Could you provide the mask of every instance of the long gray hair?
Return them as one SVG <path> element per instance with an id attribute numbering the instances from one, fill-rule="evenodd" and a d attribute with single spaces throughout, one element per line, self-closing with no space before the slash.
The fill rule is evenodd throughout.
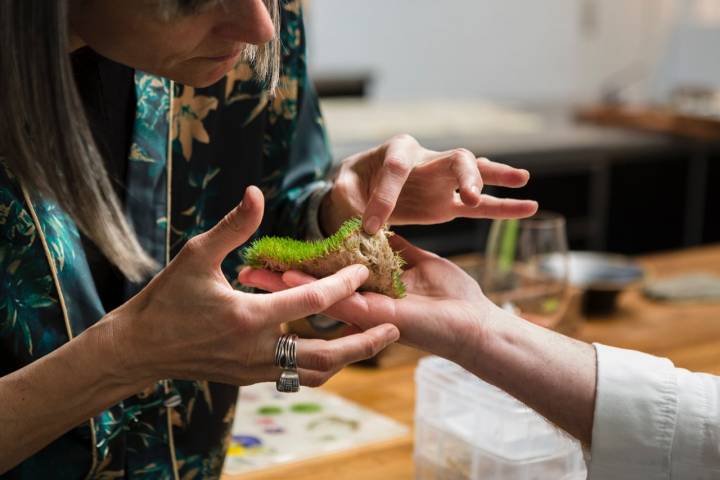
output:
<path id="1" fill-rule="evenodd" d="M 122 206 L 113 189 L 100 154 L 96 146 L 76 87 L 69 55 L 68 0 L 0 0 L 0 125 L 0 157 L 24 187 L 58 204 L 76 223 L 78 227 L 129 280 L 139 282 L 158 267 L 142 248 L 124 214 Z M 277 84 L 280 60 L 278 0 L 264 0 L 276 28 L 275 39 L 263 46 L 246 48 L 245 57 L 253 62 L 257 75 L 271 90 Z M 223 0 L 157 0 L 160 19 L 171 22 L 174 15 L 187 14 L 205 5 L 218 3 Z"/>

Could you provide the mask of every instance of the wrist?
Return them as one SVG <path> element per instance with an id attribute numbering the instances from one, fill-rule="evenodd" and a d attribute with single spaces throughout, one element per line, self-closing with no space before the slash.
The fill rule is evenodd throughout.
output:
<path id="1" fill-rule="evenodd" d="M 506 343 L 513 343 L 519 329 L 517 317 L 488 300 L 474 310 L 476 314 L 475 321 L 477 326 L 472 335 L 467 336 L 468 348 L 462 350 L 469 353 L 463 355 L 463 359 L 459 363 L 468 370 L 477 374 L 487 369 L 489 363 L 496 361 L 497 351 Z"/>
<path id="2" fill-rule="evenodd" d="M 320 229 L 324 236 L 328 236 L 336 231 L 335 225 L 336 221 L 333 216 L 332 200 L 332 196 L 334 189 L 334 187 L 326 193 L 320 203 L 318 214 L 319 223 Z"/>
<path id="3" fill-rule="evenodd" d="M 139 391 L 160 378 L 153 370 L 150 362 L 142 355 L 148 349 L 138 348 L 138 342 L 141 336 L 136 335 L 135 319 L 122 307 L 109 313 L 99 322 L 83 334 L 89 336 L 91 348 L 95 348 L 100 356 L 96 358 L 103 358 L 104 368 L 104 373 L 108 380 L 115 384 L 122 385 L 134 390 Z"/>

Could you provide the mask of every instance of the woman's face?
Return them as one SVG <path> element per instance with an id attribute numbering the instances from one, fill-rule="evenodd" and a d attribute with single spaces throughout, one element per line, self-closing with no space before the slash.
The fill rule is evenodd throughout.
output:
<path id="1" fill-rule="evenodd" d="M 159 75 L 195 87 L 208 86 L 218 81 L 233 67 L 245 46 L 249 44 L 259 45 L 270 41 L 274 34 L 273 23 L 262 0 L 224 0 L 220 2 L 211 1 L 194 13 L 181 14 L 166 21 L 160 20 L 158 0 L 70 0 L 70 28 L 74 37 L 100 54 L 115 61 L 146 72 Z"/>

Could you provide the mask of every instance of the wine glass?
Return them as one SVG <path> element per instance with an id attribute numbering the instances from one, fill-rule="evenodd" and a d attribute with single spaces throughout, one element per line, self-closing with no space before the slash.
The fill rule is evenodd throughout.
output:
<path id="1" fill-rule="evenodd" d="M 567 309 L 569 301 L 569 291 L 568 286 L 569 264 L 565 219 L 561 215 L 549 212 L 540 212 L 533 217 L 527 219 L 495 220 L 491 227 L 487 246 L 482 286 L 489 298 L 500 307 L 507 309 L 528 320 L 545 327 L 558 329 Z"/>

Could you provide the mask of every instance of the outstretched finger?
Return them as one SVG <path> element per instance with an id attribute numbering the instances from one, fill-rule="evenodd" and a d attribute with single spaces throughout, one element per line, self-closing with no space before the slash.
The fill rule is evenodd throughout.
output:
<path id="1" fill-rule="evenodd" d="M 477 166 L 484 181 L 488 185 L 516 188 L 525 186 L 529 180 L 530 174 L 527 170 L 515 168 L 508 165 L 491 161 L 482 157 L 477 159 Z"/>
<path id="2" fill-rule="evenodd" d="M 336 319 L 341 319 L 338 315 L 339 312 L 355 309 L 356 312 L 361 312 L 366 310 L 367 306 L 365 299 L 362 294 L 356 292 L 351 295 L 330 306 L 321 313 Z M 282 275 L 282 279 L 285 285 L 289 287 L 296 287 L 309 284 L 318 280 L 317 279 L 303 272 L 295 270 L 291 270 L 286 272 Z"/>
<path id="3" fill-rule="evenodd" d="M 470 218 L 502 219 L 525 218 L 534 215 L 538 209 L 538 202 L 531 200 L 525 200 L 501 198 L 483 194 L 480 203 L 477 207 L 468 207 L 464 205 L 457 205 L 456 216 Z"/>
<path id="4" fill-rule="evenodd" d="M 324 311 L 336 303 L 350 296 L 367 280 L 369 273 L 367 267 L 360 265 L 351 265 L 340 270 L 334 274 L 304 285 L 274 293 L 266 296 L 269 303 L 269 310 L 272 318 L 279 323 L 287 322 Z"/>
<path id="5" fill-rule="evenodd" d="M 268 270 L 245 267 L 238 273 L 238 281 L 245 286 L 256 288 L 269 292 L 276 292 L 290 288 L 283 282 L 281 273 L 273 272 Z"/>
<path id="6" fill-rule="evenodd" d="M 322 313 L 327 316 L 342 321 L 358 328 L 363 331 L 381 324 L 376 319 L 386 322 L 393 319 L 397 304 L 405 299 L 396 300 L 381 294 L 367 292 L 363 293 L 356 293 L 334 304 Z M 316 281 L 313 277 L 298 271 L 288 271 L 283 274 L 283 281 L 289 286 L 295 286 L 304 285 Z"/>
<path id="7" fill-rule="evenodd" d="M 277 292 L 304 285 L 310 284 L 317 281 L 318 279 L 302 272 L 294 270 L 288 271 L 282 274 L 265 270 L 250 270 L 249 272 L 241 271 L 239 279 L 243 285 L 271 292 Z M 331 317 L 336 318 L 335 313 L 354 308 L 358 312 L 366 308 L 366 303 L 363 297 L 358 293 L 354 293 L 348 297 L 331 306 L 322 313 Z M 354 332 L 350 330 L 345 332 L 346 335 Z"/>
<path id="8" fill-rule="evenodd" d="M 346 365 L 373 357 L 389 345 L 397 341 L 400 336 L 399 330 L 391 324 L 383 324 L 369 329 L 363 332 L 350 335 L 333 340 L 298 339 L 297 344 L 297 363 L 300 368 L 311 370 L 328 372 L 338 370 Z"/>
<path id="9" fill-rule="evenodd" d="M 311 386 L 319 386 L 335 373 L 347 365 L 373 357 L 379 353 L 385 348 L 399 339 L 400 333 L 396 326 L 389 324 L 376 325 L 364 331 L 359 331 L 334 340 L 307 339 L 297 338 L 296 343 L 296 361 L 301 384 Z M 276 380 L 280 376 L 281 368 L 273 366 L 277 339 L 273 339 L 261 350 L 264 353 L 256 366 L 243 368 L 242 377 L 244 382 L 259 382 Z M 234 379 L 227 383 L 237 383 Z"/>

